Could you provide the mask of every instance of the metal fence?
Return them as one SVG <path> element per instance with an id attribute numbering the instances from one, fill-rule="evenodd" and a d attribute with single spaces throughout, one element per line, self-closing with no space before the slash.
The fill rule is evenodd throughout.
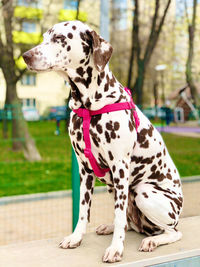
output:
<path id="1" fill-rule="evenodd" d="M 25 195 L 0 198 L 0 245 L 50 238 L 59 238 L 61 239 L 72 232 L 73 221 L 72 202 L 72 194 L 71 189 L 67 191 L 63 191 L 44 193 Z M 107 192 L 105 187 L 96 187 L 92 201 L 91 214 L 91 220 L 87 228 L 87 232 L 94 232 L 96 227 L 101 224 L 113 224 L 114 208 L 113 201 Z M 199 197 L 200 191 L 200 176 L 192 178 L 191 177 L 183 179 L 184 204 L 184 209 L 181 217 L 196 216 L 200 216 L 200 201 Z"/>
<path id="2" fill-rule="evenodd" d="M 29 241 L 34 240 L 52 238 L 56 237 L 61 239 L 72 232 L 73 215 L 72 208 L 72 193 L 70 189 L 69 191 L 63 191 L 26 195 L 0 198 L 0 241 L 0 245 Z M 114 207 L 111 199 L 107 193 L 105 187 L 95 188 L 95 190 L 92 202 L 91 215 L 91 221 L 88 225 L 87 230 L 89 232 L 94 231 L 97 226 L 104 223 L 112 224 Z"/>

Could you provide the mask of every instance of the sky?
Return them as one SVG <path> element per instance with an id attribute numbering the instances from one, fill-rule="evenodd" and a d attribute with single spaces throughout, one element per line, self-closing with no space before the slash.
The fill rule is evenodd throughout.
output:
<path id="1" fill-rule="evenodd" d="M 176 15 L 178 16 L 182 16 L 184 14 L 185 6 L 185 1 L 188 8 L 189 8 L 193 6 L 193 0 L 176 0 Z M 200 3 L 200 0 L 197 0 L 197 3 Z"/>

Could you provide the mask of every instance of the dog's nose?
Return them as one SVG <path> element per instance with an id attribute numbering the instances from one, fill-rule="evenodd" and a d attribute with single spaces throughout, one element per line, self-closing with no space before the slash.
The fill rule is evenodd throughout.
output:
<path id="1" fill-rule="evenodd" d="M 26 63 L 26 64 L 30 65 L 32 61 L 33 57 L 33 52 L 32 51 L 28 51 L 23 54 L 23 58 Z"/>

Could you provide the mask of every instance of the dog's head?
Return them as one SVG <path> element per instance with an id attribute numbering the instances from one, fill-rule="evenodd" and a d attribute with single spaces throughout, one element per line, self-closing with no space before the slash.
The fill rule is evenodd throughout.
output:
<path id="1" fill-rule="evenodd" d="M 55 25 L 50 29 L 43 35 L 43 42 L 39 45 L 31 49 L 22 55 L 29 69 L 35 71 L 48 71 L 52 70 L 59 71 L 67 71 L 68 68 L 72 68 L 77 69 L 78 66 L 83 65 L 87 65 L 92 56 L 94 66 L 99 72 L 103 71 L 110 58 L 112 53 L 112 49 L 111 45 L 98 35 L 95 31 L 91 30 L 88 26 L 84 24 L 79 21 L 71 21 L 60 23 Z"/>

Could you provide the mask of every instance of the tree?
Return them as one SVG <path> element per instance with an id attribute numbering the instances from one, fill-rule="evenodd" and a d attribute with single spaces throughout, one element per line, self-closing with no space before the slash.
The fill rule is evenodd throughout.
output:
<path id="1" fill-rule="evenodd" d="M 110 11 L 111 15 L 110 22 L 110 43 L 112 44 L 113 50 L 111 60 L 109 63 L 112 70 L 115 74 L 117 78 L 122 84 L 126 84 L 127 69 L 127 65 L 129 61 L 129 51 L 128 47 L 130 42 L 129 32 L 127 23 L 128 21 L 127 16 L 128 18 L 128 5 L 126 1 L 111 0 Z"/>
<path id="2" fill-rule="evenodd" d="M 62 1 L 56 0 L 49 0 L 43 1 L 42 8 L 39 8 L 41 1 L 35 0 L 34 1 L 28 0 L 19 1 L 7 0 L 0 0 L 0 45 L 0 67 L 2 70 L 6 83 L 6 93 L 5 110 L 7 107 L 11 108 L 12 114 L 12 135 L 13 145 L 12 143 L 13 150 L 23 150 L 26 159 L 31 161 L 40 160 L 41 158 L 33 139 L 29 133 L 27 124 L 23 117 L 20 100 L 17 95 L 16 86 L 17 82 L 21 79 L 27 68 L 22 68 L 17 64 L 23 53 L 31 48 L 32 46 L 37 45 L 42 41 L 42 35 L 50 26 L 62 21 L 77 19 L 84 21 L 87 19 L 87 13 L 81 10 L 80 7 L 81 0 L 77 0 L 77 10 L 73 10 L 74 3 L 69 1 L 69 3 L 72 7 L 72 9 L 65 9 Z M 27 22 L 27 20 L 31 22 L 33 21 L 37 26 L 38 31 L 33 33 L 20 32 L 19 29 L 23 22 Z M 6 138 L 6 125 L 4 122 L 4 135 Z M 55 10 L 55 6 L 59 6 L 57 10 Z"/>
<path id="3" fill-rule="evenodd" d="M 140 35 L 140 31 L 139 14 L 140 16 L 139 7 L 139 0 L 134 0 L 134 5 L 135 5 L 133 22 L 132 31 L 132 40 L 131 53 L 130 57 L 129 66 L 127 86 L 130 88 L 135 90 L 136 94 L 136 102 L 141 108 L 143 104 L 143 88 L 146 70 L 149 63 L 152 55 L 157 43 L 165 21 L 166 16 L 170 6 L 171 0 L 167 0 L 167 2 L 163 10 L 162 15 L 160 15 L 160 11 L 161 7 L 160 4 L 161 0 L 155 0 L 155 6 L 154 13 L 151 25 L 150 33 L 148 39 L 145 49 L 142 52 L 141 46 L 141 42 L 139 37 Z M 136 79 L 133 86 L 132 75 L 133 75 L 134 63 L 136 63 L 137 68 L 137 72 Z"/>
<path id="4" fill-rule="evenodd" d="M 192 98 L 195 105 L 197 104 L 198 99 L 198 95 L 196 87 L 194 81 L 192 70 L 193 59 L 194 51 L 194 41 L 195 37 L 196 19 L 197 1 L 198 0 L 193 0 L 193 6 L 192 21 L 190 22 L 188 13 L 188 9 L 186 0 L 185 1 L 185 8 L 188 25 L 188 38 L 189 44 L 188 51 L 188 55 L 186 63 L 186 72 L 185 72 L 187 84 L 189 85 L 191 93 Z"/>
<path id="5" fill-rule="evenodd" d="M 76 20 L 80 19 L 79 18 L 79 14 L 80 6 L 82 0 L 77 0 L 77 7 Z"/>
<path id="6" fill-rule="evenodd" d="M 13 150 L 23 150 L 26 159 L 32 161 L 41 160 L 40 154 L 36 147 L 35 143 L 28 130 L 27 124 L 23 116 L 20 101 L 17 95 L 16 86 L 17 83 L 21 78 L 25 71 L 25 69 L 21 70 L 18 68 L 14 60 L 15 56 L 15 45 L 13 41 L 13 20 L 14 8 L 12 0 L 2 0 L 1 2 L 3 26 L 3 31 L 1 27 L 0 36 L 0 67 L 2 70 L 6 83 L 6 100 L 5 104 L 11 106 L 12 116 L 12 134 L 13 144 L 12 146 Z M 20 54 L 24 53 L 20 50 Z"/>

